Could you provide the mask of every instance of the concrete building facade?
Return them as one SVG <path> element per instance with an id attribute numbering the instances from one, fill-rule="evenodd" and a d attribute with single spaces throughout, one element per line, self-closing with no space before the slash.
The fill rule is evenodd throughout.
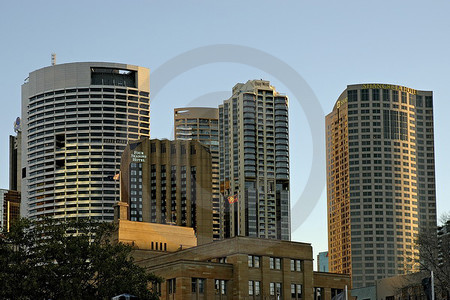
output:
<path id="1" fill-rule="evenodd" d="M 121 154 L 128 141 L 149 136 L 150 127 L 149 118 L 149 70 L 141 67 L 115 63 L 83 62 L 54 65 L 31 72 L 22 87 L 22 159 L 21 163 L 22 191 L 22 215 L 32 218 L 47 216 L 58 218 L 91 218 L 101 220 L 113 220 L 113 204 L 118 199 L 119 185 L 112 178 L 119 170 Z"/>
<path id="2" fill-rule="evenodd" d="M 220 224 L 220 201 L 219 178 L 219 152 L 218 121 L 218 108 L 200 107 L 188 107 L 184 108 L 174 108 L 174 130 L 175 140 L 194 140 L 199 141 L 202 145 L 206 146 L 210 149 L 212 164 L 212 204 L 213 226 L 213 239 L 216 240 L 220 239 L 220 233 L 221 229 Z"/>
<path id="3" fill-rule="evenodd" d="M 133 221 L 167 224 L 194 228 L 199 244 L 207 243 L 212 241 L 212 206 L 211 155 L 208 148 L 196 141 L 186 140 L 169 141 L 171 140 L 144 139 L 130 143 L 125 149 L 122 156 L 120 173 L 121 193 L 121 201 L 129 204 L 128 220 Z"/>
<path id="4" fill-rule="evenodd" d="M 433 94 L 429 91 L 421 91 L 397 85 L 383 84 L 359 84 L 348 86 L 338 99 L 331 113 L 326 116 L 327 205 L 328 211 L 329 265 L 331 272 L 352 274 L 353 288 L 374 285 L 376 279 L 413 272 L 416 268 L 419 254 L 414 244 L 415 239 L 421 229 L 434 228 L 436 224 L 436 214 L 433 115 Z"/>
<path id="5" fill-rule="evenodd" d="M 244 84 L 240 82 L 234 86 L 231 97 L 219 106 L 219 152 L 220 162 L 219 171 L 221 199 L 221 219 L 224 238 L 236 236 L 246 236 L 290 240 L 289 158 L 288 125 L 288 99 L 285 95 L 278 93 L 268 80 L 251 80 Z"/>

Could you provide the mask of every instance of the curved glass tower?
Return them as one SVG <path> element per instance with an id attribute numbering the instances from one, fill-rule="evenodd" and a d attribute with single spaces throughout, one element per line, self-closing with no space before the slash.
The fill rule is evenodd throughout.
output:
<path id="1" fill-rule="evenodd" d="M 436 214 L 433 117 L 433 96 L 431 91 L 421 91 L 402 86 L 387 84 L 360 84 L 348 86 L 338 99 L 331 113 L 326 116 L 328 234 L 329 246 L 329 272 L 352 274 L 353 288 L 373 285 L 377 279 L 413 272 L 418 266 L 419 253 L 415 246 L 414 241 L 421 229 L 436 226 Z"/>
<path id="2" fill-rule="evenodd" d="M 113 203 L 118 200 L 119 190 L 119 181 L 114 180 L 114 175 L 119 173 L 121 154 L 128 141 L 148 137 L 150 129 L 149 116 L 149 70 L 142 67 L 113 63 L 83 62 L 49 66 L 30 73 L 22 88 L 22 214 L 31 218 L 43 216 L 59 218 L 90 218 L 102 220 L 113 220 Z"/>

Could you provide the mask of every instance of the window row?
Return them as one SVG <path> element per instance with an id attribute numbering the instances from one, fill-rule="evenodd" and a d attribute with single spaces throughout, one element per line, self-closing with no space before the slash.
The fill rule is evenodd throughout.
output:
<path id="1" fill-rule="evenodd" d="M 248 255 L 248 267 L 255 268 L 260 268 L 261 264 L 261 256 L 253 255 Z M 281 270 L 282 266 L 281 264 L 282 258 L 276 257 L 269 257 L 269 265 L 270 269 L 279 270 Z M 296 259 L 290 259 L 290 270 L 292 271 L 296 271 L 301 272 L 302 270 L 302 260 Z"/>

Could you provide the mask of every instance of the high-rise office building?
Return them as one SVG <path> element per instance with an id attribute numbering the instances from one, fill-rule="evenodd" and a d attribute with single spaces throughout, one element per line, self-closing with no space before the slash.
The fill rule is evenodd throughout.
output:
<path id="1" fill-rule="evenodd" d="M 317 256 L 317 271 L 322 272 L 328 272 L 329 268 L 328 251 L 324 251 L 326 252 L 319 252 L 319 254 Z"/>
<path id="2" fill-rule="evenodd" d="M 288 126 L 288 99 L 285 95 L 278 93 L 268 80 L 251 80 L 244 84 L 240 82 L 234 86 L 231 97 L 219 106 L 219 141 L 220 175 L 221 207 L 223 234 L 225 238 L 240 235 L 275 239 L 290 240 L 289 163 Z"/>
<path id="3" fill-rule="evenodd" d="M 9 190 L 1 189 L 0 190 L 0 231 L 1 231 L 5 230 L 3 229 L 5 225 L 5 215 L 4 217 L 5 211 L 4 207 L 5 203 L 5 196 L 8 191 Z"/>
<path id="4" fill-rule="evenodd" d="M 437 228 L 438 251 L 438 260 L 439 264 L 438 265 L 442 268 L 440 269 L 445 269 L 444 265 L 445 266 L 447 266 L 447 270 L 450 271 L 450 256 L 449 252 L 450 246 L 450 219 L 447 220 L 447 221 Z"/>
<path id="5" fill-rule="evenodd" d="M 21 134 L 21 124 L 20 126 L 21 121 L 19 117 L 14 121 L 14 130 L 17 136 L 10 135 L 9 138 L 9 189 L 19 191 L 21 190 Z"/>
<path id="6" fill-rule="evenodd" d="M 0 189 L 0 231 L 9 231 L 14 222 L 18 221 L 20 217 L 20 192 L 13 190 L 6 190 Z"/>
<path id="7" fill-rule="evenodd" d="M 129 205 L 128 220 L 133 221 L 168 224 L 195 228 L 198 244 L 212 242 L 212 216 L 211 187 L 212 183 L 211 176 L 211 155 L 208 148 L 196 141 L 182 140 L 173 141 L 152 139 L 144 139 L 130 143 L 123 152 L 121 164 L 121 200 Z"/>
<path id="8" fill-rule="evenodd" d="M 22 160 L 21 164 L 22 188 L 22 215 L 33 218 L 43 216 L 49 216 L 57 218 L 90 218 L 102 220 L 113 220 L 113 203 L 118 200 L 119 184 L 112 179 L 115 174 L 119 172 L 121 154 L 128 141 L 149 136 L 149 70 L 141 67 L 115 63 L 83 62 L 54 65 L 31 72 L 22 87 Z"/>
<path id="9" fill-rule="evenodd" d="M 326 118 L 328 236 L 329 244 L 329 262 L 330 272 L 346 273 L 352 275 L 353 287 L 372 285 L 378 279 L 411 272 L 415 270 L 419 256 L 414 241 L 420 230 L 436 226 L 435 170 L 434 158 L 433 111 L 433 96 L 431 91 L 421 91 L 397 85 L 383 84 L 360 84 L 348 86 L 338 99 L 332 111 Z"/>
<path id="10" fill-rule="evenodd" d="M 174 108 L 174 134 L 176 140 L 195 140 L 208 147 L 210 150 L 212 162 L 212 199 L 213 231 L 213 239 L 216 240 L 220 239 L 220 206 L 219 175 L 219 153 L 218 122 L 218 108 L 200 107 L 188 107 L 184 108 Z"/>

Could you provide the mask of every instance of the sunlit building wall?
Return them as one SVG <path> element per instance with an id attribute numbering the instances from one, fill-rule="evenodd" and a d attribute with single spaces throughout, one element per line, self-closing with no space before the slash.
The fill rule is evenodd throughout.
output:
<path id="1" fill-rule="evenodd" d="M 433 111 L 433 95 L 431 91 L 421 91 L 397 85 L 383 84 L 360 84 L 348 86 L 338 99 L 332 111 L 326 118 L 328 236 L 329 244 L 329 272 L 352 274 L 353 287 L 372 286 L 377 279 L 417 271 L 419 256 L 414 241 L 421 229 L 436 227 L 435 169 L 434 158 Z"/>
<path id="2" fill-rule="evenodd" d="M 121 154 L 128 141 L 148 137 L 150 132 L 149 85 L 149 70 L 142 67 L 123 64 L 94 62 L 82 62 L 54 65 L 31 72 L 22 87 L 22 175 L 22 215 L 32 218 L 46 216 L 57 218 L 90 218 L 102 220 L 113 220 L 113 203 L 118 200 L 119 184 L 112 179 L 119 171 Z"/>

